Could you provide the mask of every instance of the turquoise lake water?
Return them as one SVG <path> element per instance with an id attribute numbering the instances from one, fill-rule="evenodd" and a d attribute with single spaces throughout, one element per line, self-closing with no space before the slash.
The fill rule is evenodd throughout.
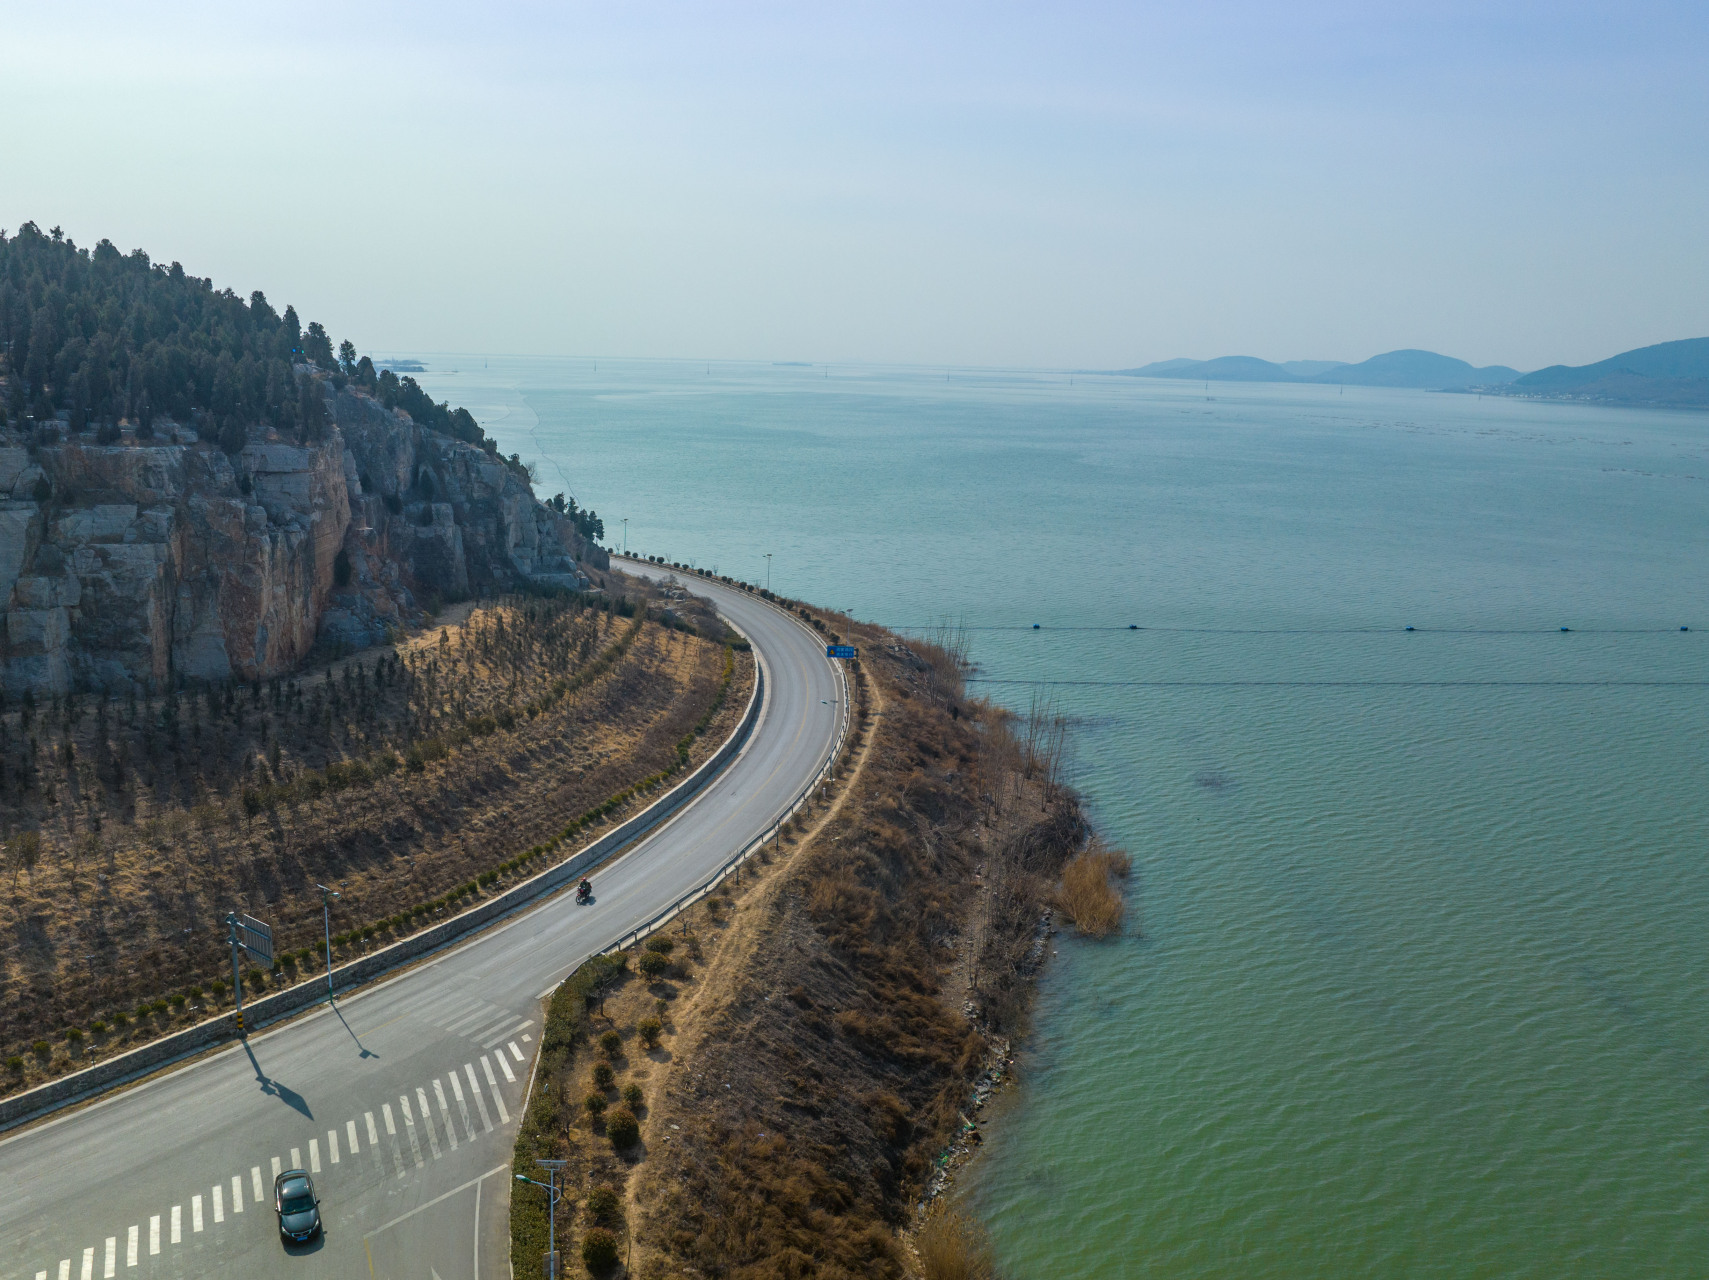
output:
<path id="1" fill-rule="evenodd" d="M 1709 1270 L 1709 580 L 1709 416 L 1606 410 L 1414 392 L 1187 384 L 1047 373 L 532 360 L 436 357 L 423 385 L 472 409 L 505 448 L 540 462 L 542 492 L 570 491 L 632 547 L 763 581 L 785 592 L 906 629 L 964 621 L 986 694 L 1023 707 L 1039 691 L 1076 718 L 1074 773 L 1102 830 L 1134 854 L 1128 932 L 1100 945 L 1059 938 L 1013 1101 L 966 1186 L 1012 1277 L 1691 1276 Z"/>

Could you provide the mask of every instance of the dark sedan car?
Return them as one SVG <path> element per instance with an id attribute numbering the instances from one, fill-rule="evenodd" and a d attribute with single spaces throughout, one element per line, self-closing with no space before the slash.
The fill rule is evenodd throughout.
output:
<path id="1" fill-rule="evenodd" d="M 275 1180 L 274 1199 L 282 1239 L 290 1243 L 300 1243 L 312 1240 L 322 1229 L 319 1205 L 309 1173 L 305 1170 L 297 1169 L 281 1172 Z"/>

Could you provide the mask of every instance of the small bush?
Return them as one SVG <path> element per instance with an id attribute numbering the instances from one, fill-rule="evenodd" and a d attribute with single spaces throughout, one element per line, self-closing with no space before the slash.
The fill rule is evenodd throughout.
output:
<path id="1" fill-rule="evenodd" d="M 181 1010 L 187 1002 L 187 997 L 182 993 L 173 993 L 169 998 L 171 1007 L 175 1010 Z M 264 984 L 264 975 L 256 973 L 256 983 L 258 987 Z"/>
<path id="2" fill-rule="evenodd" d="M 84 1038 L 83 1030 L 73 1027 L 66 1030 L 65 1035 L 66 1040 L 73 1044 L 79 1044 Z"/>
<path id="3" fill-rule="evenodd" d="M 204 993 L 202 988 L 198 985 L 193 985 L 188 990 L 188 996 L 192 999 L 199 1000 L 203 998 Z"/>
<path id="4" fill-rule="evenodd" d="M 586 1216 L 593 1225 L 610 1225 L 618 1221 L 621 1213 L 621 1201 L 615 1190 L 607 1185 L 595 1186 L 590 1192 L 586 1204 Z"/>
<path id="5" fill-rule="evenodd" d="M 639 1127 L 637 1119 L 631 1111 L 620 1107 L 610 1112 L 606 1117 L 606 1131 L 614 1149 L 623 1150 L 634 1146 L 639 1140 Z"/>
<path id="6" fill-rule="evenodd" d="M 658 953 L 662 955 L 669 956 L 674 949 L 676 943 L 666 934 L 657 934 L 647 939 L 645 946 L 645 950 Z"/>
<path id="7" fill-rule="evenodd" d="M 583 1104 L 586 1111 L 592 1116 L 597 1117 L 603 1114 L 607 1106 L 607 1100 L 603 1093 L 596 1091 L 588 1093 L 585 1097 Z"/>
<path id="8" fill-rule="evenodd" d="M 6 1065 L 9 1070 L 15 1073 L 20 1073 L 24 1068 L 24 1059 L 20 1056 L 14 1055 L 7 1058 Z"/>
<path id="9" fill-rule="evenodd" d="M 1080 934 L 1101 938 L 1120 928 L 1125 906 L 1121 895 L 1112 883 L 1112 879 L 1127 875 L 1130 860 L 1124 854 L 1095 846 L 1076 856 L 1063 869 L 1059 903 Z"/>
<path id="10" fill-rule="evenodd" d="M 619 1259 L 619 1250 L 616 1238 L 609 1230 L 596 1227 L 588 1231 L 584 1238 L 582 1248 L 582 1259 L 590 1273 L 599 1274 L 615 1267 Z"/>
<path id="11" fill-rule="evenodd" d="M 603 1090 L 607 1090 L 611 1088 L 614 1082 L 614 1072 L 612 1066 L 606 1062 L 597 1062 L 593 1068 L 593 1078 L 597 1087 Z"/>
<path id="12" fill-rule="evenodd" d="M 662 977 L 670 967 L 670 962 L 666 956 L 656 951 L 647 951 L 638 959 L 637 966 L 640 973 L 649 980 L 656 980 Z"/>
<path id="13" fill-rule="evenodd" d="M 97 1034 L 105 1034 L 109 1029 L 108 1023 L 104 1020 L 97 1019 L 91 1023 L 91 1030 Z"/>
<path id="14" fill-rule="evenodd" d="M 657 1048 L 663 1029 L 661 1021 L 654 1016 L 641 1020 L 637 1027 L 637 1033 L 647 1048 L 652 1049 Z"/>
<path id="15" fill-rule="evenodd" d="M 644 1094 L 640 1086 L 635 1083 L 630 1083 L 623 1088 L 622 1095 L 625 1105 L 631 1110 L 638 1110 L 643 1106 Z"/>
<path id="16" fill-rule="evenodd" d="M 112 1015 L 112 1024 L 115 1030 L 122 1030 L 129 1024 L 129 1017 L 125 1014 L 120 1012 Z"/>
<path id="17" fill-rule="evenodd" d="M 621 1037 L 616 1030 L 608 1030 L 600 1035 L 598 1042 L 601 1050 L 607 1058 L 615 1058 L 621 1053 Z"/>
<path id="18" fill-rule="evenodd" d="M 928 1212 L 914 1239 L 921 1280 L 992 1280 L 996 1273 L 990 1246 L 981 1228 L 950 1208 L 940 1199 Z"/>
<path id="19" fill-rule="evenodd" d="M 47 1041 L 39 1039 L 32 1043 L 32 1051 L 39 1056 L 45 1057 L 49 1055 L 50 1051 L 50 1047 Z"/>
<path id="20" fill-rule="evenodd" d="M 221 980 L 216 980 L 211 985 L 211 990 L 216 1000 L 223 1000 L 227 993 L 227 985 Z"/>

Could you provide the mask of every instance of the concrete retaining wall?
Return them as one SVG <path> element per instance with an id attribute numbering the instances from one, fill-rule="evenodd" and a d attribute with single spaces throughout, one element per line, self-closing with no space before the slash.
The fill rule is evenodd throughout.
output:
<path id="1" fill-rule="evenodd" d="M 564 886 L 676 812 L 699 792 L 744 745 L 760 716 L 764 701 L 764 664 L 755 649 L 755 685 L 741 722 L 716 753 L 663 797 L 561 863 L 453 917 L 332 970 L 335 988 L 345 988 L 367 982 L 395 967 L 434 952 Z M 227 1013 L 87 1068 L 0 1101 L 0 1132 L 87 1098 L 236 1037 L 235 1015 Z M 312 1005 L 326 997 L 325 974 L 249 1003 L 244 1010 L 251 1032 Z"/>

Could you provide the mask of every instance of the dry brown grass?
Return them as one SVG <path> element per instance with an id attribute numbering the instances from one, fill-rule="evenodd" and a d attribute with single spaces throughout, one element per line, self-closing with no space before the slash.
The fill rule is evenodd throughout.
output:
<path id="1" fill-rule="evenodd" d="M 590 609 L 551 617 L 541 601 L 485 604 L 406 642 L 308 671 L 272 687 L 188 691 L 149 702 L 37 708 L 27 731 L 15 700 L 0 729 L 13 747 L 0 788 L 0 842 L 21 830 L 40 831 L 39 864 L 0 883 L 0 1054 L 21 1056 L 25 1066 L 0 1070 L 0 1091 L 20 1088 L 206 1015 L 216 980 L 230 979 L 219 919 L 235 905 L 272 922 L 280 951 L 300 951 L 321 941 L 318 882 L 342 885 L 331 926 L 336 935 L 435 901 L 562 831 L 567 821 L 677 762 L 676 746 L 716 696 L 725 663 L 722 645 L 649 623 L 597 678 L 553 700 L 553 683 L 597 662 L 633 624 Z M 385 776 L 310 795 L 297 785 L 320 769 L 390 750 L 398 760 Z M 691 756 L 704 759 L 739 718 L 752 682 L 751 658 L 740 654 L 733 689 Z M 404 763 L 411 746 L 433 738 L 448 744 L 445 756 Z M 384 929 L 339 949 L 340 957 L 389 940 Z M 72 743 L 73 768 L 57 765 L 49 743 Z M 183 1008 L 138 1009 L 197 988 Z M 541 864 L 506 873 L 479 892 L 497 891 Z M 80 1043 L 62 1037 L 73 1025 L 89 1032 Z M 293 980 L 298 972 L 288 963 L 273 980 Z M 38 1038 L 49 1043 L 46 1055 L 25 1048 Z"/>
<path id="2" fill-rule="evenodd" d="M 1076 856 L 1063 867 L 1061 885 L 1057 897 L 1061 908 L 1082 935 L 1104 938 L 1119 929 L 1125 913 L 1124 900 L 1115 882 L 1128 876 L 1131 864 L 1127 854 L 1095 844 Z"/>
<path id="3" fill-rule="evenodd" d="M 919 1280 L 994 1280 L 997 1273 L 988 1237 L 981 1224 L 965 1216 L 941 1198 L 928 1209 L 912 1240 L 915 1256 L 915 1273 Z"/>

